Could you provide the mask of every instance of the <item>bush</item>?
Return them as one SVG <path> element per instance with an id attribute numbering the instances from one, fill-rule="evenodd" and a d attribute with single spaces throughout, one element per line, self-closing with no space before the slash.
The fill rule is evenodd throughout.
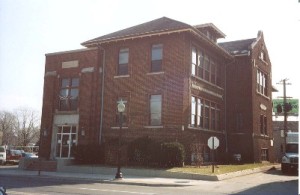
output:
<path id="1" fill-rule="evenodd" d="M 128 158 L 130 163 L 134 165 L 149 166 L 153 166 L 170 167 L 179 166 L 179 167 L 183 166 L 185 155 L 185 151 L 183 145 L 177 142 L 163 143 L 162 144 L 154 141 L 147 137 L 143 137 L 135 140 L 129 144 L 128 149 Z"/>
<path id="2" fill-rule="evenodd" d="M 173 167 L 177 166 L 178 167 L 182 167 L 184 162 L 185 154 L 184 146 L 181 144 L 177 142 L 168 142 L 170 143 L 165 143 L 161 144 L 160 160 L 160 164 L 165 167 Z"/>
<path id="3" fill-rule="evenodd" d="M 103 163 L 104 161 L 104 145 L 100 146 L 96 144 L 91 144 L 87 145 L 78 145 L 74 147 L 74 154 L 75 162 L 81 164 L 92 164 Z"/>
<path id="4" fill-rule="evenodd" d="M 130 143 L 128 147 L 128 154 L 129 162 L 136 165 L 149 165 L 153 163 L 155 158 L 154 157 L 153 147 L 154 149 L 156 144 L 157 145 L 154 141 L 147 137 L 141 137 L 143 138 L 139 138 Z"/>

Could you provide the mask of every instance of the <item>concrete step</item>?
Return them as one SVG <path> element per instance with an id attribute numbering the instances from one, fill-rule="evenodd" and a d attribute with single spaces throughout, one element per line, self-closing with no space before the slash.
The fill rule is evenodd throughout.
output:
<path id="1" fill-rule="evenodd" d="M 22 158 L 19 163 L 19 169 L 30 170 L 39 171 L 37 170 L 45 171 L 54 172 L 52 171 L 57 171 L 57 162 L 55 161 L 46 160 L 34 159 L 26 158 Z"/>

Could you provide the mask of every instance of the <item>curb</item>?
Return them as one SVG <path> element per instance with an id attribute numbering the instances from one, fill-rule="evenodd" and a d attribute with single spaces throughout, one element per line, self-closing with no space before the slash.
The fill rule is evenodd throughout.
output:
<path id="1" fill-rule="evenodd" d="M 20 177 L 20 176 L 28 178 L 41 178 L 45 179 L 50 178 L 58 180 L 64 180 L 66 179 L 70 181 L 82 181 L 82 180 L 108 184 L 123 185 L 131 185 L 142 186 L 161 187 L 174 187 L 193 186 L 189 182 L 185 182 L 181 184 L 179 182 L 178 184 L 153 182 L 149 181 L 145 182 L 136 181 L 134 180 L 138 180 L 138 178 L 133 180 L 133 181 L 127 181 L 132 179 L 126 179 L 126 178 L 121 180 L 113 179 L 104 179 L 98 178 L 100 179 L 94 178 L 82 177 L 66 176 L 50 174 L 43 172 L 44 173 L 40 175 L 36 174 L 20 174 L 4 173 L 0 173 L 1 176 L 7 176 Z"/>
<path id="2" fill-rule="evenodd" d="M 4 171 L 0 171 L 0 175 L 5 176 L 17 176 L 30 177 L 51 178 L 60 180 L 67 179 L 72 181 L 78 181 L 82 180 L 108 184 L 131 185 L 143 186 L 162 187 L 177 187 L 192 186 L 197 185 L 197 180 L 208 181 L 219 181 L 241 176 L 255 173 L 260 172 L 265 172 L 269 170 L 275 169 L 280 167 L 280 165 L 271 165 L 269 166 L 251 169 L 229 173 L 218 175 L 204 175 L 174 172 L 170 172 L 157 170 L 153 170 L 129 169 L 125 169 L 122 172 L 129 176 L 129 178 L 124 177 L 122 180 L 118 180 L 114 179 L 114 175 L 110 172 L 99 172 L 100 169 L 93 173 L 81 172 L 86 169 L 79 169 L 78 166 L 76 171 L 70 169 L 66 172 L 59 171 L 55 172 L 48 172 L 42 171 L 40 176 L 37 171 L 29 171 L 17 169 L 12 169 Z M 136 173 L 135 170 L 139 170 Z M 180 181 L 181 178 L 184 181 Z"/>

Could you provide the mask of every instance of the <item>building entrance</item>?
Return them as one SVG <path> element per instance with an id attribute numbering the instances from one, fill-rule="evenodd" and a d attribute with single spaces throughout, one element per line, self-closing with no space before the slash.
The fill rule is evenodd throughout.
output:
<path id="1" fill-rule="evenodd" d="M 75 126 L 58 126 L 57 140 L 56 149 L 56 157 L 59 158 L 71 158 L 73 157 L 73 153 L 74 147 L 77 143 L 77 127 Z"/>

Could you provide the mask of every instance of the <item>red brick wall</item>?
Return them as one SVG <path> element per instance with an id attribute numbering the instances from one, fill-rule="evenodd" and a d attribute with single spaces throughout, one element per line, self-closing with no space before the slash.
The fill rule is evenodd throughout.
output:
<path id="1" fill-rule="evenodd" d="M 256 71 L 252 63 L 252 58 L 256 58 L 259 48 L 253 50 L 252 56 L 242 57 L 237 57 L 235 62 L 227 66 L 227 92 L 222 89 L 225 85 L 225 74 L 221 78 L 221 88 L 208 84 L 198 79 L 190 77 L 191 65 L 191 49 L 192 43 L 200 46 L 209 51 L 212 56 L 221 64 L 220 72 L 225 73 L 225 65 L 229 63 L 198 41 L 185 33 L 176 33 L 167 35 L 155 36 L 130 40 L 113 42 L 101 46 L 105 49 L 105 73 L 104 106 L 102 141 L 108 143 L 115 143 L 119 130 L 111 127 L 118 127 L 115 121 L 116 115 L 117 98 L 126 96 L 128 100 L 126 107 L 128 118 L 128 128 L 123 128 L 123 139 L 128 143 L 136 138 L 146 136 L 161 141 L 180 141 L 186 146 L 187 154 L 190 155 L 190 146 L 194 143 L 199 143 L 205 146 L 210 136 L 217 136 L 220 140 L 220 146 L 218 150 L 218 159 L 224 159 L 226 150 L 225 123 L 229 133 L 229 147 L 232 153 L 238 152 L 236 148 L 241 148 L 246 159 L 257 160 L 260 155 L 256 148 L 266 147 L 268 140 L 260 139 L 252 140 L 252 133 L 257 132 L 258 113 L 262 112 L 259 106 L 262 103 L 268 107 L 267 114 L 269 118 L 271 112 L 270 101 L 256 93 Z M 49 157 L 50 150 L 53 116 L 62 112 L 58 111 L 58 96 L 60 88 L 60 78 L 76 76 L 80 78 L 79 101 L 79 109 L 73 113 L 79 113 L 78 144 L 99 143 L 100 120 L 101 106 L 102 67 L 103 53 L 102 49 L 89 49 L 89 50 L 60 53 L 46 55 L 46 63 L 45 74 L 56 70 L 56 74 L 45 77 L 42 122 L 42 129 L 46 128 L 49 132 L 47 137 L 43 137 L 42 141 L 41 156 Z M 187 128 L 190 121 L 190 103 L 192 94 L 217 103 L 221 106 L 221 131 L 213 132 Z M 149 125 L 149 98 L 150 94 L 162 94 L 162 128 L 144 128 Z M 151 54 L 151 44 L 163 44 L 163 74 L 150 74 Z M 121 77 L 117 75 L 117 71 L 119 48 L 129 48 L 129 77 Z M 230 135 L 235 132 L 235 114 L 237 110 L 244 115 L 244 127 L 241 131 L 248 135 L 243 138 L 237 138 Z M 192 81 L 215 93 L 223 95 L 223 99 L 190 88 Z M 79 67 L 61 69 L 61 62 L 79 60 Z M 82 69 L 92 67 L 95 71 L 83 73 Z M 228 112 L 225 120 L 225 94 L 227 94 L 226 100 Z M 271 135 L 271 117 L 267 128 Z M 86 135 L 80 134 L 83 129 Z M 244 147 L 240 145 L 244 143 Z"/>
<path id="2" fill-rule="evenodd" d="M 272 128 L 272 111 L 271 76 L 271 64 L 269 58 L 267 60 L 267 64 L 259 59 L 259 55 L 263 45 L 265 45 L 263 37 L 255 44 L 255 46 L 251 51 L 251 55 L 248 55 L 235 58 L 235 62 L 227 66 L 227 92 L 227 128 L 230 135 L 229 140 L 230 153 L 242 153 L 242 157 L 245 161 L 254 162 L 252 161 L 259 162 L 261 158 L 261 148 L 268 148 L 270 161 L 274 161 L 273 149 L 270 145 L 270 141 L 273 137 Z M 256 80 L 258 67 L 263 71 L 268 74 L 268 97 L 262 95 L 257 92 L 257 87 Z M 260 115 L 262 114 L 267 116 L 267 128 L 268 136 L 261 136 L 260 129 Z M 236 128 L 237 120 L 237 113 L 242 113 L 242 128 L 238 129 Z M 264 110 L 261 107 L 261 103 L 268 109 Z"/>

